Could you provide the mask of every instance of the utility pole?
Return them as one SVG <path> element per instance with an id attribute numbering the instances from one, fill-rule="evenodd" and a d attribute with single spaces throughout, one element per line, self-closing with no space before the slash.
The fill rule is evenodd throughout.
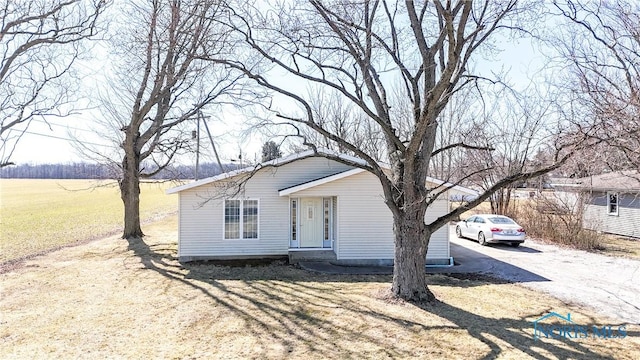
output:
<path id="1" fill-rule="evenodd" d="M 196 154 L 195 175 L 195 180 L 199 180 L 199 164 L 200 144 L 200 125 L 201 113 L 199 110 L 197 118 L 196 140 Z"/>
<path id="2" fill-rule="evenodd" d="M 210 116 L 204 116 L 200 110 L 199 110 L 197 114 L 197 128 L 194 136 L 191 136 L 196 138 L 196 153 L 195 176 L 195 180 L 199 180 L 199 168 L 200 146 L 200 123 L 202 119 L 204 125 L 210 141 L 212 146 L 213 151 L 221 173 L 225 172 L 214 142 L 207 123 L 206 119 L 210 118 Z"/>
<path id="3" fill-rule="evenodd" d="M 225 171 L 223 167 L 217 151 L 211 134 L 208 127 L 206 120 L 204 121 L 205 129 L 206 131 L 210 140 L 215 157 L 218 164 L 221 172 L 224 173 Z M 205 117 L 209 119 L 209 116 Z M 200 116 L 201 112 L 199 112 Z"/>

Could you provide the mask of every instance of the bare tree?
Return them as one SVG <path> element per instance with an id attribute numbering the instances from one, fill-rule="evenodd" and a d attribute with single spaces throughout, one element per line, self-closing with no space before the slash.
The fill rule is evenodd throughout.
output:
<path id="1" fill-rule="evenodd" d="M 560 79 L 564 87 L 567 87 L 575 102 L 580 108 L 582 116 L 591 120 L 590 136 L 601 141 L 600 145 L 592 150 L 592 162 L 597 158 L 597 164 L 582 164 L 581 167 L 592 167 L 596 169 L 608 168 L 612 170 L 637 169 L 640 165 L 640 4 L 636 1 L 584 2 L 570 0 L 554 2 L 554 7 L 564 20 L 564 31 L 557 31 L 554 43 L 564 63 L 570 71 L 566 77 Z"/>
<path id="2" fill-rule="evenodd" d="M 316 88 L 316 91 L 310 92 L 309 96 L 316 100 L 311 104 L 315 119 L 319 126 L 334 134 L 339 138 L 344 139 L 356 147 L 369 154 L 374 159 L 380 161 L 386 159 L 384 137 L 374 122 L 358 107 L 348 100 L 335 93 L 328 93 Z M 350 155 L 355 155 L 341 143 L 324 136 L 306 125 L 298 128 L 304 141 L 323 148 Z"/>
<path id="3" fill-rule="evenodd" d="M 487 118 L 482 115 L 482 107 L 476 106 L 483 103 L 483 99 L 479 95 L 477 87 L 468 87 L 460 90 L 457 96 L 451 98 L 441 113 L 437 130 L 436 141 L 436 148 L 442 148 L 450 144 L 463 143 L 482 143 L 481 124 Z M 466 161 L 469 149 L 461 147 L 451 147 L 434 155 L 430 164 L 430 176 L 440 179 L 450 179 L 461 178 L 469 168 L 469 163 Z M 407 118 L 406 124 L 410 124 L 411 112 L 404 116 Z M 408 104 L 402 107 L 409 110 L 412 107 Z"/>
<path id="4" fill-rule="evenodd" d="M 201 60 L 205 54 L 223 56 L 222 52 L 233 49 L 226 43 L 227 35 L 216 26 L 215 18 L 220 15 L 221 9 L 217 1 L 144 0 L 136 2 L 125 8 L 122 16 L 126 19 L 114 37 L 114 52 L 120 59 L 108 93 L 103 98 L 103 110 L 113 129 L 121 132 L 119 138 L 122 156 L 120 164 L 121 174 L 119 185 L 124 206 L 124 225 L 123 238 L 134 238 L 143 236 L 140 223 L 139 207 L 141 178 L 148 178 L 161 171 L 177 156 L 191 149 L 191 132 L 184 127 L 189 120 L 195 121 L 198 112 L 221 103 L 236 90 L 237 79 L 229 72 Z"/>
<path id="5" fill-rule="evenodd" d="M 465 148 L 467 155 L 462 162 L 467 165 L 465 169 L 467 174 L 472 174 L 470 180 L 484 190 L 490 189 L 502 179 L 538 168 L 550 161 L 541 160 L 538 154 L 547 152 L 552 139 L 562 136 L 562 129 L 558 127 L 555 98 L 558 96 L 550 90 L 538 91 L 533 87 L 516 93 L 508 89 L 492 94 L 485 92 L 485 97 L 490 97 L 490 106 L 480 115 L 476 127 L 472 132 L 479 142 L 491 147 L 494 151 L 479 151 Z M 511 211 L 511 200 L 516 187 L 523 181 L 509 183 L 493 192 L 489 198 L 492 213 L 509 215 Z M 553 147 L 550 151 L 552 158 L 556 151 Z"/>
<path id="6" fill-rule="evenodd" d="M 99 29 L 97 22 L 109 2 L 105 0 L 1 0 L 0 5 L 0 117 L 0 168 L 12 164 L 10 159 L 18 141 L 28 128 L 30 122 L 35 118 L 46 122 L 47 116 L 64 116 L 70 114 L 74 88 L 72 68 L 82 51 L 82 43 L 95 36 Z"/>
<path id="7" fill-rule="evenodd" d="M 470 176 L 448 179 L 452 185 L 428 187 L 426 181 L 434 156 L 453 148 L 465 148 L 480 151 L 491 151 L 486 145 L 469 139 L 436 147 L 441 114 L 449 102 L 463 88 L 480 80 L 480 76 L 469 72 L 472 63 L 495 32 L 518 26 L 518 21 L 527 14 L 515 1 L 445 1 L 421 2 L 341 1 L 297 3 L 271 8 L 246 6 L 237 7 L 226 21 L 239 37 L 237 47 L 243 46 L 249 59 L 260 58 L 275 68 L 271 71 L 256 71 L 253 63 L 238 58 L 218 60 L 241 71 L 262 86 L 295 101 L 302 108 L 302 112 L 273 106 L 281 125 L 288 124 L 296 135 L 300 127 L 306 126 L 366 161 L 365 165 L 329 155 L 325 156 L 366 170 L 377 176 L 382 186 L 386 203 L 393 216 L 395 239 L 395 262 L 392 291 L 395 295 L 405 299 L 418 301 L 434 299 L 425 280 L 425 258 L 431 234 L 463 212 L 475 206 L 506 185 L 539 175 L 557 167 L 571 155 L 572 150 L 560 153 L 567 143 L 556 143 L 556 157 L 534 169 L 522 169 L 496 181 L 477 198 L 427 224 L 424 219 L 428 207 L 454 185 L 462 183 Z M 296 85 L 301 82 L 313 84 L 350 102 L 366 115 L 384 139 L 385 152 L 392 170 L 386 171 L 372 155 L 322 123 L 314 110 L 317 99 L 305 96 Z M 402 97 L 410 104 L 404 108 L 391 94 L 392 84 L 400 81 Z M 282 81 L 282 71 L 295 79 Z M 565 138 L 575 145 L 579 139 Z M 317 144 L 306 141 L 307 146 L 315 148 Z M 403 120 L 399 114 L 412 114 Z"/>

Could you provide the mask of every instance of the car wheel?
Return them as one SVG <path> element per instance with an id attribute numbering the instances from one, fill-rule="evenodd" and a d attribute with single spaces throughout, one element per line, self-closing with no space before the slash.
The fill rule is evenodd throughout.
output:
<path id="1" fill-rule="evenodd" d="M 482 232 L 481 231 L 478 235 L 478 240 L 479 244 L 484 246 L 487 245 L 486 239 L 484 233 Z"/>
<path id="2" fill-rule="evenodd" d="M 456 229 L 456 234 L 457 238 L 461 238 L 463 237 L 462 234 L 460 226 L 457 226 Z"/>
<path id="3" fill-rule="evenodd" d="M 514 242 L 510 244 L 512 245 L 510 246 L 515 247 L 519 247 L 521 243 L 519 242 Z"/>

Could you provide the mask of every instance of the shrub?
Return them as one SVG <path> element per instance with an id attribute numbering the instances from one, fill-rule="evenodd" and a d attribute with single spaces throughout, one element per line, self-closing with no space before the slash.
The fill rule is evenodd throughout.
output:
<path id="1" fill-rule="evenodd" d="M 511 210 L 510 216 L 526 229 L 528 235 L 546 241 L 560 244 L 583 250 L 599 250 L 603 249 L 603 236 L 597 232 L 590 230 L 584 229 L 582 225 L 582 213 L 583 205 L 579 200 L 571 206 L 552 197 L 540 196 L 532 200 L 523 201 Z"/>

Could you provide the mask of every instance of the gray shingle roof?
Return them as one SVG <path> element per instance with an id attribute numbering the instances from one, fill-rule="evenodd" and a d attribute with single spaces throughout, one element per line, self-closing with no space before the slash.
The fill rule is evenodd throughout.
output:
<path id="1" fill-rule="evenodd" d="M 637 192 L 640 192 L 640 173 L 636 170 L 628 170 L 626 171 L 621 171 L 601 174 L 583 178 L 575 179 L 575 183 L 579 188 L 587 190 L 609 190 Z"/>

